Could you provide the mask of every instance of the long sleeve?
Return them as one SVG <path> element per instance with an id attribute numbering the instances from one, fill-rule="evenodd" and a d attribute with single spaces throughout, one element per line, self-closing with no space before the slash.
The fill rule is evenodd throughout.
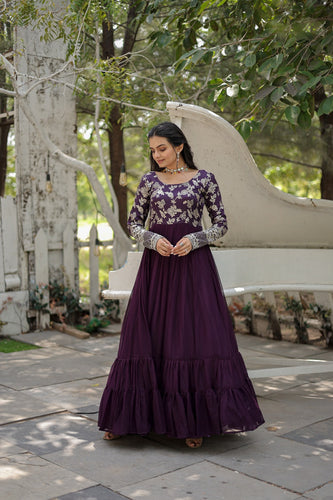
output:
<path id="1" fill-rule="evenodd" d="M 204 198 L 208 213 L 212 223 L 212 226 L 205 230 L 191 233 L 185 236 L 190 239 L 192 246 L 192 251 L 206 245 L 211 244 L 223 236 L 228 231 L 227 221 L 219 187 L 215 178 L 214 174 L 210 173 L 208 177 L 204 192 Z"/>
<path id="2" fill-rule="evenodd" d="M 151 183 L 146 174 L 142 178 L 137 190 L 135 200 L 128 219 L 128 228 L 130 235 L 143 244 L 147 248 L 156 250 L 157 241 L 163 236 L 145 229 L 145 224 L 149 213 L 151 190 Z"/>

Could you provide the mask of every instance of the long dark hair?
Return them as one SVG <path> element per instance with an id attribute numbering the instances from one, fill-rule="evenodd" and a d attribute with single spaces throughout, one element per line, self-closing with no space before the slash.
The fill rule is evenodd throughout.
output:
<path id="1" fill-rule="evenodd" d="M 194 163 L 193 158 L 193 154 L 190 146 L 183 132 L 178 126 L 171 122 L 162 122 L 151 129 L 148 134 L 148 139 L 155 136 L 166 138 L 170 144 L 174 147 L 176 147 L 183 144 L 183 150 L 180 152 L 188 168 L 193 169 L 197 169 Z M 152 171 L 161 171 L 164 169 L 159 167 L 157 163 L 153 158 L 152 152 L 150 152 L 150 162 Z"/>

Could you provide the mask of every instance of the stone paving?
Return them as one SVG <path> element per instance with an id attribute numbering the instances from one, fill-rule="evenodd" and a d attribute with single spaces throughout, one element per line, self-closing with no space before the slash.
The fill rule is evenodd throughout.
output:
<path id="1" fill-rule="evenodd" d="M 116 356 L 119 335 L 81 340 L 53 330 L 16 336 L 20 340 L 41 346 L 41 349 L 8 354 L 0 353 L 0 498 L 6 500 L 119 500 L 123 499 L 156 500 L 215 500 L 244 499 L 269 500 L 290 499 L 333 500 L 333 351 L 312 346 L 305 346 L 237 334 L 238 343 L 253 382 L 266 423 L 254 432 L 205 439 L 202 449 L 190 450 L 181 441 L 151 434 L 145 437 L 129 436 L 113 442 L 105 442 L 96 426 L 98 406 L 110 366 Z"/>

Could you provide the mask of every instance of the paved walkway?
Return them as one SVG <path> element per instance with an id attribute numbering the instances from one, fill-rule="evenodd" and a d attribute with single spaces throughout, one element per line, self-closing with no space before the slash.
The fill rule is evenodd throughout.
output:
<path id="1" fill-rule="evenodd" d="M 117 352 L 118 336 L 80 340 L 58 332 L 47 331 L 17 336 L 20 340 L 39 345 L 44 348 L 9 354 L 0 353 L 0 497 L 4 500 L 96 499 L 181 500 L 224 500 L 333 499 L 333 351 L 240 335 L 236 336 L 255 388 L 267 423 L 254 432 L 206 439 L 201 449 L 193 450 L 186 448 L 183 442 L 152 435 L 147 437 L 129 436 L 113 442 L 105 442 L 96 426 L 98 405 L 110 366 Z"/>

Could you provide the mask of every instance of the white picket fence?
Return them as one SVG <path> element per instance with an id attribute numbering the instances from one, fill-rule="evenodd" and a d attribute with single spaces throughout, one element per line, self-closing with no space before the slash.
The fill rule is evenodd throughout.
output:
<path id="1" fill-rule="evenodd" d="M 79 241 L 79 247 L 89 247 L 89 299 L 90 317 L 94 316 L 96 312 L 96 304 L 100 302 L 99 265 L 99 255 L 95 252 L 98 239 L 97 229 L 94 223 L 90 229 L 88 242 Z M 62 244 L 58 245 L 62 247 L 63 255 L 63 269 L 65 285 L 71 289 L 75 289 L 75 262 L 74 258 L 75 252 L 75 242 L 76 234 L 69 223 L 64 230 Z M 36 282 L 37 286 L 50 283 L 49 282 L 48 242 L 46 234 L 43 229 L 39 229 L 35 239 L 35 272 Z M 49 313 L 43 313 L 41 318 L 40 327 L 44 328 L 49 324 L 50 318 Z M 104 246 L 112 247 L 112 241 L 108 242 L 98 242 Z M 48 291 L 45 289 L 44 298 L 45 302 L 49 301 Z"/>
<path id="2" fill-rule="evenodd" d="M 19 333 L 28 331 L 29 327 L 27 319 L 27 313 L 29 309 L 29 292 L 28 288 L 29 276 L 23 276 L 25 270 L 20 261 L 18 225 L 17 220 L 16 200 L 8 195 L 6 198 L 0 198 L 0 330 L 5 334 Z M 63 257 L 63 264 L 64 284 L 71 289 L 75 289 L 75 244 L 76 234 L 73 230 L 72 226 L 68 223 L 62 235 L 62 241 L 49 245 L 46 232 L 41 228 L 37 232 L 32 249 L 34 253 L 35 275 L 35 285 L 43 288 L 43 302 L 49 302 L 48 289 L 43 286 L 49 284 L 50 279 L 49 274 L 50 265 L 49 260 L 49 250 L 55 248 L 62 251 Z M 88 242 L 79 242 L 80 247 L 89 246 L 89 282 L 90 316 L 94 315 L 96 311 L 95 303 L 100 302 L 99 267 L 99 257 L 96 253 L 97 230 L 96 225 L 91 226 Z M 50 316 L 48 312 L 41 312 L 39 319 L 39 328 L 46 328 L 50 321 Z M 112 241 L 108 242 L 102 242 L 103 246 L 112 246 Z"/>
<path id="3" fill-rule="evenodd" d="M 16 203 L 16 200 L 10 196 L 5 198 L 0 198 L 0 330 L 5 334 L 10 334 L 28 331 L 27 312 L 29 305 L 29 294 L 22 280 L 20 273 L 19 244 Z"/>

